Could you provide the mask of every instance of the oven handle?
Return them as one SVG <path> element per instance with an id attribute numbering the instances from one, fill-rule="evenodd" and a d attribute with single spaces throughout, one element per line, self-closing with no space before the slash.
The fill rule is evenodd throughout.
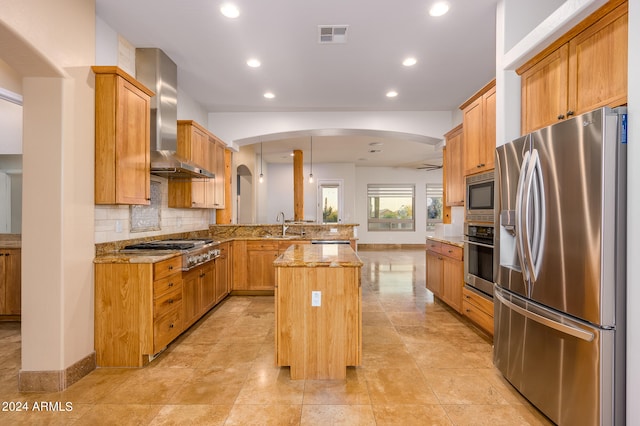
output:
<path id="1" fill-rule="evenodd" d="M 475 245 L 479 246 L 493 249 L 494 247 L 493 245 L 485 244 L 477 242 L 470 241 L 468 240 L 463 240 L 464 243 Z"/>

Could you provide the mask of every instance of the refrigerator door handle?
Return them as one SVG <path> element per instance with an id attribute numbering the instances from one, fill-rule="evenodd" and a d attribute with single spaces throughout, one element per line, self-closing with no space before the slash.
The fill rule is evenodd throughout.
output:
<path id="1" fill-rule="evenodd" d="M 523 205 L 524 191 L 526 177 L 529 166 L 530 152 L 528 151 L 524 154 L 516 191 L 515 231 L 515 235 L 517 254 L 519 259 L 522 272 L 525 283 L 529 280 L 529 274 L 527 270 L 527 262 L 525 257 L 524 240 L 523 236 L 524 230 L 524 222 L 526 222 L 526 216 L 525 205 Z M 527 285 L 527 295 L 529 293 Z"/>
<path id="2" fill-rule="evenodd" d="M 527 318 L 558 331 L 589 342 L 593 341 L 595 336 L 594 333 L 569 325 L 560 323 L 554 320 L 530 311 L 515 304 L 505 299 L 502 295 L 500 291 L 494 291 L 494 297 L 496 297 L 500 303 L 504 304 L 505 306 Z"/>
<path id="3" fill-rule="evenodd" d="M 530 156 L 524 186 L 524 223 L 522 237 L 525 257 L 528 271 L 532 285 L 536 282 L 542 257 L 541 252 L 543 244 L 543 239 L 545 223 L 544 192 L 544 186 L 542 180 L 542 173 L 539 155 L 537 150 L 533 149 Z"/>

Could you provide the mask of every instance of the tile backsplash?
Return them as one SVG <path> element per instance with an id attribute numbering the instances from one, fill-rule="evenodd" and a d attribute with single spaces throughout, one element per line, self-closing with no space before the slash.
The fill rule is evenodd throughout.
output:
<path id="1" fill-rule="evenodd" d="M 151 181 L 160 183 L 161 200 L 160 205 L 160 229 L 140 232 L 131 231 L 131 215 L 129 206 L 113 205 L 104 206 L 100 205 L 95 205 L 95 244 L 116 241 L 157 236 L 182 232 L 187 232 L 208 229 L 209 225 L 215 222 L 215 209 L 182 209 L 168 208 L 168 183 L 167 179 L 153 176 Z"/>

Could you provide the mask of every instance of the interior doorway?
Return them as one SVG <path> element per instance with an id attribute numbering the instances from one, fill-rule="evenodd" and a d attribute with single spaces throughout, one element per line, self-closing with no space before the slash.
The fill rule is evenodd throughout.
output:
<path id="1" fill-rule="evenodd" d="M 236 223 L 241 224 L 249 224 L 254 223 L 254 200 L 253 177 L 250 169 L 245 165 L 239 165 L 237 168 L 237 185 L 236 208 Z"/>
<path id="2" fill-rule="evenodd" d="M 343 215 L 343 189 L 344 183 L 342 179 L 334 179 L 332 180 L 319 180 L 318 185 L 318 216 L 317 221 L 320 223 L 341 223 Z"/>

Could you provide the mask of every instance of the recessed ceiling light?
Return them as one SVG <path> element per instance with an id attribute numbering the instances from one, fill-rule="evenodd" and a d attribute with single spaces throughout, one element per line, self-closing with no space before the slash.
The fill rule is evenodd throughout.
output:
<path id="1" fill-rule="evenodd" d="M 372 153 L 378 153 L 382 152 L 382 150 L 376 149 L 372 149 L 367 152 Z"/>
<path id="2" fill-rule="evenodd" d="M 256 58 L 252 58 L 248 60 L 246 62 L 249 67 L 256 68 L 261 66 L 261 62 L 257 59 Z"/>
<path id="3" fill-rule="evenodd" d="M 275 94 L 274 94 L 271 92 L 265 92 L 263 96 L 268 99 L 272 99 L 275 98 Z"/>
<path id="4" fill-rule="evenodd" d="M 384 144 L 381 142 L 372 142 L 367 145 L 371 146 L 381 146 Z"/>
<path id="5" fill-rule="evenodd" d="M 238 17 L 240 13 L 238 8 L 234 5 L 230 3 L 226 3 L 221 6 L 220 10 L 222 14 L 226 17 L 233 19 L 237 18 Z"/>
<path id="6" fill-rule="evenodd" d="M 449 5 L 448 3 L 443 1 L 444 2 L 438 2 L 433 4 L 429 11 L 429 14 L 434 17 L 438 17 L 443 15 L 447 13 L 449 9 Z"/>
<path id="7" fill-rule="evenodd" d="M 402 63 L 404 66 L 409 67 L 415 65 L 417 62 L 416 58 L 412 57 L 407 57 Z"/>
<path id="8" fill-rule="evenodd" d="M 398 95 L 399 94 L 395 91 L 392 90 L 388 92 L 387 91 L 386 96 L 390 98 L 397 97 Z"/>

